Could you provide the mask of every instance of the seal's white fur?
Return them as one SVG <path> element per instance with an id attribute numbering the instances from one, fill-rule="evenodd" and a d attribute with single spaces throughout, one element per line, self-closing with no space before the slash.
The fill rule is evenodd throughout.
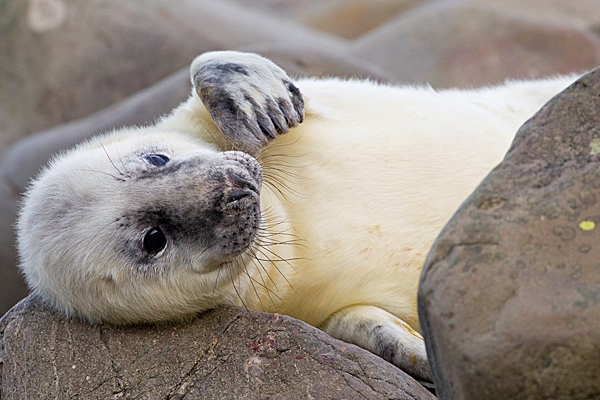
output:
<path id="1" fill-rule="evenodd" d="M 428 375 L 416 307 L 417 287 L 424 258 L 440 230 L 463 201 L 506 153 L 517 129 L 547 101 L 574 80 L 574 76 L 526 82 L 508 82 L 497 87 L 469 90 L 436 90 L 426 87 L 395 87 L 368 82 L 331 79 L 297 80 L 305 102 L 305 122 L 269 143 L 258 158 L 265 170 L 265 186 L 260 197 L 265 218 L 259 250 L 232 273 L 206 267 L 202 249 L 192 249 L 197 266 L 180 265 L 134 276 L 118 265 L 122 260 L 106 244 L 115 241 L 111 223 L 120 203 L 136 202 L 136 196 L 120 194 L 113 176 L 116 170 L 135 170 L 137 164 L 128 164 L 132 155 L 151 148 L 168 149 L 169 157 L 212 156 L 231 147 L 221 135 L 195 92 L 189 100 L 153 127 L 123 130 L 81 146 L 59 158 L 34 182 L 25 199 L 19 223 L 19 248 L 23 270 L 33 291 L 71 315 L 122 323 L 177 318 L 221 304 L 243 305 L 253 309 L 286 314 L 320 327 L 334 336 L 358 344 L 378 354 L 391 356 L 396 364 L 427 380 Z M 48 195 L 60 208 L 87 201 L 96 208 L 79 207 L 78 213 L 46 213 Z M 176 263 L 177 242 L 171 244 L 164 262 Z M 115 306 L 109 312 L 102 308 L 108 303 Z"/>

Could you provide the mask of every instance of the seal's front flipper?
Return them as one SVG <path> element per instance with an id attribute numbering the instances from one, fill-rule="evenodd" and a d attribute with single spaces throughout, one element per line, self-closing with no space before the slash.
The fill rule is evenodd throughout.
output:
<path id="1" fill-rule="evenodd" d="M 422 336 L 403 321 L 379 307 L 358 305 L 345 308 L 331 315 L 320 328 L 333 337 L 359 346 L 387 360 L 418 380 L 428 382 L 432 381 L 426 354 L 425 346 Z"/>
<path id="2" fill-rule="evenodd" d="M 304 115 L 304 103 L 301 93 L 284 71 L 272 62 L 255 54 L 227 51 L 206 53 L 197 57 L 191 65 L 191 74 L 194 88 L 215 123 L 221 131 L 233 144 L 236 149 L 244 151 L 255 156 L 261 147 L 303 121 Z"/>

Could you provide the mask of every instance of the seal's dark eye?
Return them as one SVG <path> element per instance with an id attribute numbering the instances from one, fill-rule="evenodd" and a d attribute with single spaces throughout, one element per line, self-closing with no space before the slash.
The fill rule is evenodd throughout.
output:
<path id="1" fill-rule="evenodd" d="M 170 160 L 171 159 L 167 156 L 160 154 L 149 154 L 144 158 L 151 164 L 155 166 L 163 166 L 167 164 Z"/>
<path id="2" fill-rule="evenodd" d="M 152 255 L 156 254 L 165 248 L 167 243 L 167 239 L 161 229 L 157 227 L 154 227 L 149 230 L 144 237 L 143 242 L 143 246 L 145 251 Z"/>

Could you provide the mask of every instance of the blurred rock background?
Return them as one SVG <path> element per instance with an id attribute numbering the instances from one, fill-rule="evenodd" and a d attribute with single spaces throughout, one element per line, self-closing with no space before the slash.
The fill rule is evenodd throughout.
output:
<path id="1" fill-rule="evenodd" d="M 17 271 L 13 227 L 19 199 L 27 183 L 51 155 L 92 135 L 115 127 L 152 121 L 185 99 L 189 91 L 187 67 L 195 56 L 203 51 L 233 49 L 255 51 L 271 58 L 293 75 L 362 77 L 397 84 L 430 84 L 434 87 L 473 87 L 498 83 L 509 78 L 527 79 L 588 70 L 600 65 L 600 0 L 235 0 L 76 0 L 2 0 L 0 7 L 0 316 L 28 292 Z"/>

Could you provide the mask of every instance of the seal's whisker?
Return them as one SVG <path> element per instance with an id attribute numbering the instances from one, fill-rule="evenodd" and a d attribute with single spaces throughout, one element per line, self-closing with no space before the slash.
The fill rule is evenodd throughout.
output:
<path id="1" fill-rule="evenodd" d="M 267 173 L 263 175 L 264 177 L 263 186 L 271 192 L 276 195 L 278 194 L 283 197 L 289 202 L 291 202 L 289 195 L 297 196 L 297 193 L 292 193 L 289 189 L 288 191 L 289 186 L 287 186 L 277 177 L 275 177 Z"/>
<path id="2" fill-rule="evenodd" d="M 275 183 L 271 182 L 267 179 L 266 178 L 264 182 L 264 187 L 267 189 L 274 195 L 278 198 L 280 198 L 280 196 L 288 202 L 292 204 L 294 204 L 288 196 L 284 193 L 282 189 L 278 187 Z"/>
<path id="3" fill-rule="evenodd" d="M 242 304 L 244 308 L 248 310 L 248 308 L 244 301 L 242 296 L 240 294 L 238 287 L 236 286 L 232 271 L 234 269 L 232 268 L 231 267 L 231 261 L 227 263 L 229 267 L 227 269 L 229 272 L 231 283 L 238 298 Z M 240 285 L 240 282 L 238 282 L 238 285 Z"/>
<path id="4" fill-rule="evenodd" d="M 257 255 L 255 259 L 266 262 L 270 262 L 274 264 L 278 263 L 282 263 L 282 262 L 287 264 L 290 261 L 298 261 L 309 260 L 308 258 L 302 257 L 297 257 L 285 259 L 278 260 L 274 260 L 270 258 L 265 254 L 262 255 L 266 258 L 259 258 Z"/>
<path id="5" fill-rule="evenodd" d="M 297 154 L 273 153 L 269 153 L 265 154 L 268 150 L 270 151 L 278 147 L 277 145 L 270 145 L 269 147 L 265 148 L 261 154 L 257 155 L 257 160 L 264 162 L 273 162 L 268 160 L 272 158 L 301 158 L 307 155 L 305 154 Z M 295 168 L 300 168 L 300 166 L 289 166 Z"/>
<path id="6" fill-rule="evenodd" d="M 130 177 L 130 173 L 127 169 L 123 161 L 123 159 L 121 155 L 120 156 L 119 148 L 117 144 L 115 144 L 115 146 L 119 160 L 120 163 L 122 167 L 125 172 L 125 176 L 128 178 Z"/>
<path id="7" fill-rule="evenodd" d="M 99 139 L 100 146 L 101 146 L 109 161 L 114 168 L 121 176 L 125 176 L 125 174 L 117 168 L 117 167 L 108 153 L 103 143 Z"/>
<path id="8" fill-rule="evenodd" d="M 280 161 L 276 159 L 271 161 L 270 159 L 266 160 L 261 159 L 259 161 L 264 168 L 269 169 L 273 169 L 276 167 L 280 168 L 284 168 L 289 174 L 293 174 L 300 179 L 302 179 L 305 177 L 297 174 L 289 170 L 300 169 L 305 169 L 307 165 L 295 165 L 288 163 L 283 162 L 285 161 Z M 281 157 L 290 158 L 285 156 L 281 155 Z M 292 157 L 294 156 L 289 156 Z"/>
<path id="9" fill-rule="evenodd" d="M 304 195 L 298 191 L 292 188 L 288 183 L 285 178 L 277 174 L 275 174 L 269 171 L 265 171 L 267 172 L 263 172 L 263 177 L 264 175 L 267 184 L 279 185 L 284 189 L 290 193 L 300 197 L 304 197 Z"/>
<path id="10" fill-rule="evenodd" d="M 252 257 L 252 261 L 255 266 L 256 270 L 259 275 L 262 282 L 262 286 L 265 290 L 268 297 L 273 307 L 276 307 L 276 305 L 272 295 L 276 297 L 280 303 L 284 300 L 273 290 L 268 287 L 266 283 L 263 275 L 261 271 L 264 271 L 267 276 L 271 281 L 277 290 L 276 284 L 264 266 L 261 261 L 254 257 Z"/>
<path id="11" fill-rule="evenodd" d="M 280 225 L 289 223 L 289 220 L 285 219 L 276 219 L 275 221 L 269 222 L 268 221 L 265 215 L 261 215 L 261 226 L 270 228 L 271 229 Z M 265 213 L 272 213 L 271 208 L 265 209 Z"/>
<path id="12" fill-rule="evenodd" d="M 257 158 L 261 156 L 267 149 L 270 150 L 282 147 L 292 146 L 296 144 L 302 138 L 302 134 L 300 134 L 294 141 L 286 143 L 275 143 L 271 144 L 267 147 L 263 148 L 261 152 L 258 154 Z"/>
<path id="13" fill-rule="evenodd" d="M 262 263 L 262 260 L 261 260 L 255 255 L 254 254 L 252 258 L 251 256 L 251 260 L 257 268 L 257 270 L 263 282 L 263 286 L 266 290 L 267 288 L 266 283 L 262 274 L 260 271 L 261 269 L 265 272 L 266 272 L 269 279 L 275 288 L 277 287 L 275 282 L 269 274 L 266 268 Z M 260 266 L 260 268 L 257 267 Z"/>
<path id="14" fill-rule="evenodd" d="M 289 266 L 295 271 L 296 271 L 290 261 L 301 260 L 301 258 L 287 260 L 280 257 L 275 253 L 271 251 L 268 251 L 266 248 L 262 247 L 261 248 L 257 248 L 257 252 L 260 252 L 266 259 L 261 259 L 256 255 L 256 259 L 260 261 L 270 262 L 273 266 L 284 279 L 290 287 L 292 287 L 291 283 L 285 275 L 277 265 L 278 262 L 284 262 Z M 270 258 L 268 254 L 262 250 L 266 250 L 279 259 L 276 260 Z"/>
<path id="15" fill-rule="evenodd" d="M 295 231 L 294 227 L 289 226 L 279 231 L 273 232 L 272 233 L 273 229 L 286 224 L 286 225 L 292 222 L 287 219 L 278 219 L 274 221 L 269 222 L 264 214 L 263 214 L 261 218 L 261 225 L 260 225 L 263 230 L 266 229 L 274 235 L 284 234 L 288 235 L 295 235 L 294 233 L 290 233 L 290 231 Z M 267 210 L 265 210 L 265 214 L 271 213 Z"/>
<path id="16" fill-rule="evenodd" d="M 303 179 L 299 176 L 295 177 L 291 175 L 293 173 L 288 173 L 287 171 L 283 170 L 279 167 L 274 168 L 267 166 L 263 166 L 263 177 L 271 180 L 275 180 L 288 188 L 290 183 L 290 179 Z"/>
<path id="17" fill-rule="evenodd" d="M 217 267 L 217 277 L 215 281 L 214 282 L 213 288 L 211 296 L 211 302 L 214 303 L 215 301 L 215 296 L 217 285 L 220 281 L 219 279 L 220 275 L 221 272 L 223 268 L 219 267 L 218 269 Z"/>
<path id="18" fill-rule="evenodd" d="M 92 237 L 90 241 L 93 242 L 98 235 L 106 228 L 111 225 L 117 223 L 121 220 L 121 216 L 113 221 L 110 222 L 106 224 L 98 230 L 94 236 Z"/>
<path id="19" fill-rule="evenodd" d="M 75 170 L 80 171 L 92 172 L 107 175 L 118 181 L 124 182 L 125 180 L 124 178 L 117 176 L 114 175 L 104 171 L 102 171 L 91 169 L 83 168 L 75 169 Z"/>
<path id="20" fill-rule="evenodd" d="M 123 182 L 126 180 L 122 178 L 106 172 L 92 169 L 83 168 L 79 168 L 77 169 L 73 169 L 76 171 L 80 171 L 91 172 L 106 175 L 111 177 L 117 181 L 122 182 Z"/>
<path id="21" fill-rule="evenodd" d="M 262 229 L 256 233 L 256 238 L 259 239 L 261 244 L 272 245 L 296 245 L 305 247 L 307 246 L 302 243 L 306 241 L 297 235 L 293 233 L 289 233 L 285 230 L 280 232 L 271 232 L 264 229 Z M 287 236 L 293 239 L 280 240 L 276 240 L 272 238 L 275 236 Z"/>
<path id="22" fill-rule="evenodd" d="M 302 243 L 306 241 L 296 234 L 289 231 L 294 231 L 293 227 L 287 227 L 284 229 L 278 231 L 274 231 L 275 228 L 284 224 L 289 224 L 290 221 L 286 219 L 276 218 L 272 218 L 273 222 L 268 222 L 266 215 L 270 211 L 267 208 L 261 217 L 260 229 L 256 233 L 257 242 L 261 244 L 274 245 L 295 245 L 307 248 L 307 246 Z M 273 240 L 271 239 L 276 236 L 283 236 L 290 237 L 293 239 L 283 240 Z"/>
<path id="23" fill-rule="evenodd" d="M 221 148 L 229 148 L 233 145 L 231 141 L 229 140 L 228 139 L 226 135 L 220 135 L 215 132 L 214 132 L 206 125 L 204 121 L 200 121 L 201 124 L 204 129 L 210 136 L 216 145 Z M 223 140 L 219 140 L 219 138 L 221 139 Z"/>
<path id="24" fill-rule="evenodd" d="M 234 260 L 236 264 L 238 269 L 241 271 L 248 277 L 250 285 L 251 285 L 259 303 L 263 308 L 263 305 L 259 294 L 255 285 L 255 281 L 251 276 L 245 264 L 246 263 L 241 262 L 241 258 L 237 258 Z"/>
<path id="25" fill-rule="evenodd" d="M 273 305 L 275 305 L 271 296 L 272 295 L 276 296 L 281 302 L 282 300 L 277 293 L 268 287 L 261 272 L 261 268 L 265 272 L 272 282 L 274 287 L 277 288 L 276 284 L 269 275 L 267 270 L 260 260 L 256 257 L 254 253 L 248 254 L 250 261 L 254 264 L 255 268 L 261 279 L 262 283 L 250 276 L 249 277 L 261 287 L 265 290 Z"/>
<path id="26" fill-rule="evenodd" d="M 303 247 L 304 248 L 308 248 L 307 246 L 302 243 L 302 239 L 297 239 L 299 240 L 281 241 L 274 241 L 264 240 L 262 243 L 269 246 L 276 245 L 297 246 Z"/>
<path id="27" fill-rule="evenodd" d="M 280 166 L 275 167 L 270 165 L 271 166 L 265 167 L 263 169 L 264 173 L 271 176 L 277 176 L 281 178 L 282 179 L 295 179 L 299 180 L 304 179 L 304 177 L 294 173 L 286 170 L 285 166 L 279 167 Z M 276 173 L 273 172 L 275 171 Z"/>

